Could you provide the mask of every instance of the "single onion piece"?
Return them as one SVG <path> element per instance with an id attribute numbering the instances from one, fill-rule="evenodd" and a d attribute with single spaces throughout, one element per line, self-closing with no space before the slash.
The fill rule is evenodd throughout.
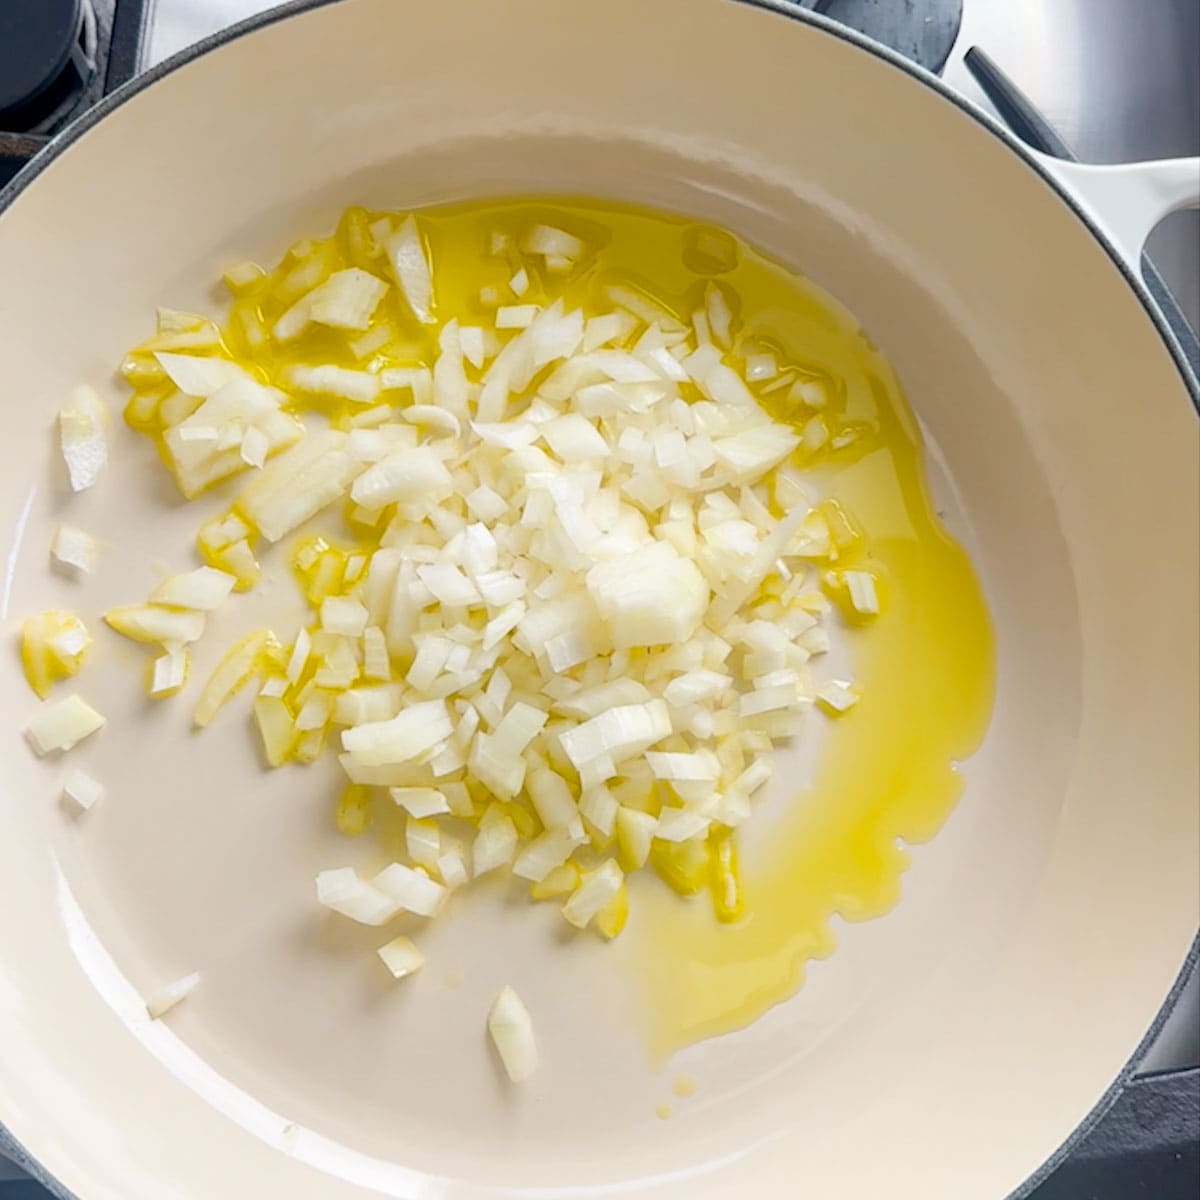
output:
<path id="1" fill-rule="evenodd" d="M 596 871 L 584 872 L 579 886 L 562 908 L 563 915 L 569 923 L 581 929 L 586 927 L 619 892 L 624 883 L 624 875 L 617 863 L 609 858 Z"/>
<path id="2" fill-rule="evenodd" d="M 435 322 L 433 314 L 433 287 L 429 261 L 414 218 L 410 215 L 402 223 L 400 227 L 386 242 L 386 251 L 399 287 L 411 311 L 421 324 L 431 324 Z"/>
<path id="3" fill-rule="evenodd" d="M 509 1078 L 513 1083 L 520 1083 L 532 1076 L 538 1066 L 538 1055 L 531 1017 L 525 1005 L 511 987 L 505 986 L 493 1001 L 487 1017 L 487 1028 Z"/>
<path id="4" fill-rule="evenodd" d="M 254 468 L 262 468 L 265 464 L 266 459 L 271 447 L 270 441 L 265 433 L 257 427 L 251 427 L 245 431 L 241 439 L 239 451 L 241 459 L 248 465 Z"/>
<path id="5" fill-rule="evenodd" d="M 652 814 L 621 806 L 616 813 L 615 822 L 620 860 L 624 870 L 633 871 L 643 866 L 647 861 L 658 825 L 658 818 Z"/>
<path id="6" fill-rule="evenodd" d="M 66 698 L 39 710 L 30 721 L 25 730 L 26 736 L 35 752 L 40 756 L 55 752 L 65 752 L 104 726 L 106 719 L 75 693 Z"/>
<path id="7" fill-rule="evenodd" d="M 542 224 L 533 227 L 522 240 L 521 247 L 526 253 L 570 259 L 578 259 L 586 248 L 582 240 L 560 229 Z"/>
<path id="8" fill-rule="evenodd" d="M 66 404 L 59 414 L 59 426 L 62 452 L 67 468 L 71 489 L 77 492 L 93 486 L 108 461 L 106 434 L 108 415 L 97 392 L 87 385 L 79 385 L 71 391 Z"/>
<path id="9" fill-rule="evenodd" d="M 151 1019 L 158 1020 L 189 995 L 196 987 L 200 981 L 200 973 L 192 973 L 168 984 L 146 999 L 146 1009 Z"/>
<path id="10" fill-rule="evenodd" d="M 343 497 L 362 467 L 346 453 L 347 434 L 334 430 L 324 430 L 309 435 L 291 449 L 271 460 L 243 491 L 238 501 L 238 507 L 268 541 L 275 542 L 314 516 L 332 502 Z"/>
<path id="11" fill-rule="evenodd" d="M 402 410 L 399 415 L 406 421 L 419 427 L 424 427 L 457 438 L 461 436 L 461 425 L 457 415 L 436 405 L 414 404 Z"/>
<path id="12" fill-rule="evenodd" d="M 477 877 L 512 861 L 518 842 L 517 830 L 510 817 L 496 804 L 491 804 L 483 815 L 472 848 L 473 874 Z"/>
<path id="13" fill-rule="evenodd" d="M 517 857 L 512 868 L 512 874 L 533 882 L 540 882 L 555 868 L 563 864 L 571 855 L 581 840 L 565 829 L 553 829 L 545 831 L 528 844 Z"/>
<path id="14" fill-rule="evenodd" d="M 400 906 L 393 897 L 361 879 L 352 867 L 321 871 L 316 878 L 317 899 L 321 905 L 362 924 L 374 926 L 382 925 L 396 915 Z"/>
<path id="15" fill-rule="evenodd" d="M 401 863 L 392 863 L 372 879 L 371 885 L 392 900 L 398 908 L 420 916 L 433 916 L 440 909 L 447 895 L 447 889 L 429 876 L 420 868 L 411 868 Z"/>
<path id="16" fill-rule="evenodd" d="M 296 364 L 287 369 L 285 376 L 286 383 L 293 388 L 304 392 L 334 396 L 360 404 L 369 404 L 377 398 L 381 390 L 381 382 L 378 375 L 363 371 L 326 364 L 307 366 Z"/>
<path id="17" fill-rule="evenodd" d="M 668 842 L 680 842 L 689 840 L 705 832 L 711 823 L 709 818 L 697 812 L 672 806 L 665 806 L 659 814 L 655 837 Z"/>
<path id="18" fill-rule="evenodd" d="M 502 306 L 496 310 L 495 319 L 495 325 L 497 329 L 525 329 L 531 326 L 541 310 L 538 305 L 530 304 L 524 305 Z"/>
<path id="19" fill-rule="evenodd" d="M 159 351 L 155 353 L 154 357 L 175 386 L 186 395 L 207 398 L 235 379 L 243 379 L 247 377 L 245 370 L 236 363 L 224 358 Z"/>
<path id="20" fill-rule="evenodd" d="M 816 693 L 817 700 L 826 711 L 833 715 L 839 715 L 846 712 L 858 702 L 859 696 L 848 682 L 829 680 L 820 686 Z"/>
<path id="21" fill-rule="evenodd" d="M 425 818 L 450 812 L 450 807 L 444 792 L 435 789 L 423 787 L 394 787 L 389 789 L 392 800 L 414 818 Z"/>
<path id="22" fill-rule="evenodd" d="M 172 645 L 167 648 L 167 652 L 155 659 L 152 665 L 148 693 L 156 699 L 168 697 L 178 693 L 186 683 L 190 665 L 190 656 L 186 647 L 179 645 Z"/>
<path id="23" fill-rule="evenodd" d="M 95 563 L 99 544 L 83 531 L 69 525 L 60 525 L 55 532 L 51 547 L 51 555 L 54 561 L 81 574 L 90 573 Z"/>
<path id="24" fill-rule="evenodd" d="M 320 607 L 320 618 L 321 628 L 329 633 L 343 636 L 358 637 L 362 635 L 366 627 L 369 616 L 367 609 L 357 600 L 351 597 L 330 596 L 323 600 Z"/>
<path id="25" fill-rule="evenodd" d="M 151 592 L 149 599 L 151 603 L 199 611 L 211 611 L 225 601 L 235 586 L 235 576 L 205 565 L 188 573 L 169 576 Z"/>
<path id="26" fill-rule="evenodd" d="M 307 296 L 310 318 L 317 323 L 345 330 L 364 330 L 368 328 L 372 315 L 388 288 L 388 284 L 365 271 L 352 267 L 334 273 Z"/>
<path id="27" fill-rule="evenodd" d="M 857 613 L 866 616 L 876 616 L 881 612 L 875 578 L 870 572 L 859 570 L 842 571 L 841 579 L 848 592 L 851 605 Z"/>
<path id="28" fill-rule="evenodd" d="M 426 959 L 409 937 L 399 936 L 378 949 L 377 954 L 395 978 L 399 979 L 416 973 L 424 966 Z"/>
<path id="29" fill-rule="evenodd" d="M 249 679 L 260 668 L 262 655 L 276 641 L 270 630 L 260 629 L 247 634 L 230 648 L 219 662 L 202 691 L 194 710 L 193 721 L 197 727 L 207 726 L 223 706 Z"/>
<path id="30" fill-rule="evenodd" d="M 67 775 L 63 784 L 63 795 L 72 802 L 82 811 L 90 810 L 104 795 L 104 787 L 82 769 L 72 769 Z"/>

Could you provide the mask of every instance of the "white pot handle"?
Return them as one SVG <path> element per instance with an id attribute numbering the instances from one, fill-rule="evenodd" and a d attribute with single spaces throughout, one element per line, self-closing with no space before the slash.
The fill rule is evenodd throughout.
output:
<path id="1" fill-rule="evenodd" d="M 1183 209 L 1200 207 L 1200 158 L 1187 158 L 1108 165 L 1076 163 L 1033 151 L 1036 160 L 1069 191 L 1106 234 L 1129 267 L 1140 277 L 1140 262 L 1145 241 L 1155 226 L 1170 213 Z"/>

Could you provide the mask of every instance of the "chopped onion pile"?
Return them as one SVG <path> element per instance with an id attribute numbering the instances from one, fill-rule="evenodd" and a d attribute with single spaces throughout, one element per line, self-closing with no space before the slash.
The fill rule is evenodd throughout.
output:
<path id="1" fill-rule="evenodd" d="M 534 899 L 554 899 L 568 924 L 614 938 L 627 920 L 626 875 L 647 865 L 685 895 L 707 889 L 722 920 L 741 914 L 734 836 L 772 775 L 771 746 L 799 732 L 813 703 L 836 716 L 859 699 L 852 681 L 812 682 L 809 662 L 831 645 L 822 620 L 834 604 L 852 621 L 872 620 L 882 609 L 877 578 L 862 562 L 860 533 L 835 502 L 818 502 L 800 468 L 806 456 L 848 434 L 829 414 L 823 386 L 741 335 L 735 302 L 719 282 L 707 281 L 699 307 L 684 319 L 634 285 L 594 282 L 586 309 L 564 298 L 594 252 L 584 239 L 544 224 L 492 237 L 489 253 L 509 260 L 508 290 L 488 286 L 476 312 L 449 310 L 418 219 L 347 212 L 335 239 L 298 243 L 273 272 L 242 263 L 225 274 L 236 301 L 224 331 L 204 317 L 160 309 L 157 334 L 125 359 L 129 423 L 153 437 L 186 498 L 232 476 L 247 476 L 230 510 L 202 526 L 197 545 L 206 567 L 166 579 L 146 599 L 105 613 L 112 629 L 157 648 L 146 687 L 156 698 L 180 691 L 208 613 L 260 579 L 259 547 L 284 541 L 313 620 L 284 641 L 265 628 L 248 633 L 228 651 L 198 697 L 193 720 L 205 727 L 238 690 L 254 680 L 253 716 L 270 766 L 336 752 L 347 782 L 335 815 L 343 833 L 363 834 L 378 803 L 400 807 L 406 854 L 369 877 L 348 866 L 319 873 L 317 902 L 358 923 L 382 927 L 402 913 L 430 918 L 470 879 L 503 869 L 528 882 Z M 487 1024 L 511 1078 L 524 1078 L 537 1062 L 528 1012 L 509 988 L 495 1002 Z M 38 692 L 79 663 L 52 641 L 62 614 L 43 614 L 28 640 Z M 63 415 L 73 487 L 95 478 L 96 419 Z M 90 730 L 83 712 L 41 713 L 29 733 L 39 753 L 66 747 Z M 398 979 L 425 961 L 407 938 L 394 938 L 378 954 Z M 782 388 L 809 414 L 797 427 L 771 419 L 763 403 Z M 87 544 L 60 529 L 54 556 L 86 570 Z M 346 535 L 313 535 L 307 524 L 337 506 Z"/>
<path id="2" fill-rule="evenodd" d="M 362 833 L 385 795 L 405 811 L 407 859 L 366 880 L 349 868 L 321 873 L 318 900 L 356 921 L 381 925 L 402 911 L 433 916 L 449 889 L 504 867 L 562 905 L 565 920 L 614 937 L 626 919 L 625 873 L 649 864 L 681 892 L 710 886 L 719 915 L 736 917 L 740 904 L 730 837 L 771 775 L 770 746 L 798 731 L 813 701 L 838 714 L 857 699 L 849 684 L 812 685 L 807 662 L 830 645 L 821 621 L 832 599 L 858 618 L 879 611 L 872 573 L 835 567 L 859 535 L 837 505 L 816 503 L 795 462 L 819 436 L 770 419 L 755 388 L 792 386 L 821 409 L 819 383 L 782 372 L 773 352 L 740 343 L 730 296 L 710 281 L 701 307 L 685 322 L 638 289 L 609 283 L 587 312 L 564 301 L 553 278 L 576 270 L 590 252 L 583 239 L 545 224 L 492 238 L 491 253 L 511 256 L 513 303 L 495 305 L 487 324 L 439 309 L 435 275 L 417 219 L 369 218 L 351 209 L 333 243 L 301 242 L 275 271 L 231 269 L 240 362 L 222 345 L 177 346 L 172 339 L 208 336 L 207 319 L 169 312 L 124 367 L 136 389 L 128 419 L 157 436 L 185 496 L 231 473 L 254 472 L 229 512 L 204 526 L 198 544 L 209 567 L 164 581 L 147 600 L 105 615 L 121 633 L 165 647 L 153 670 L 151 694 L 168 695 L 186 678 L 185 645 L 203 634 L 205 612 L 258 579 L 258 545 L 287 539 L 332 505 L 344 505 L 352 541 L 308 536 L 291 555 L 315 621 L 284 647 L 270 630 L 255 631 L 229 651 L 200 696 L 194 719 L 202 726 L 251 678 L 261 681 L 253 708 L 268 763 L 314 760 L 332 741 L 348 781 L 336 818 L 345 833 Z M 437 345 L 426 361 L 398 362 L 385 351 L 407 324 Z M 341 336 L 357 366 L 317 357 Z M 334 418 L 306 431 L 294 414 L 315 407 Z M 267 438 L 248 456 L 244 442 L 253 429 Z"/>

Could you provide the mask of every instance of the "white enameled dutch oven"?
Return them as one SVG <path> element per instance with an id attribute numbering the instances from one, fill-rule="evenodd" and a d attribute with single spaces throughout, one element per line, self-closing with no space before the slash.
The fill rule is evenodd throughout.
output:
<path id="1" fill-rule="evenodd" d="M 814 279 L 852 310 L 894 365 L 926 433 L 934 491 L 982 577 L 997 636 L 998 690 L 993 721 L 955 815 L 906 876 L 904 900 L 890 917 L 841 930 L 839 951 L 793 999 L 747 1029 L 689 1051 L 704 1094 L 675 1121 L 652 1116 L 663 1085 L 622 1028 L 612 980 L 586 967 L 563 973 L 547 938 L 521 933 L 505 913 L 478 912 L 461 936 L 535 970 L 546 1071 L 517 1103 L 479 1072 L 482 997 L 468 983 L 404 1010 L 414 1036 L 399 1036 L 376 995 L 333 1022 L 340 964 L 317 969 L 291 899 L 331 857 L 330 844 L 278 818 L 282 777 L 247 784 L 248 759 L 217 755 L 167 721 L 113 723 L 96 752 L 110 785 L 105 821 L 72 822 L 52 800 L 56 769 L 33 760 L 19 735 L 31 703 L 13 652 L 0 664 L 0 885 L 0 1123 L 56 1194 L 88 1200 L 338 1200 L 515 1197 L 777 1198 L 958 1200 L 1019 1195 L 1106 1104 L 1189 958 L 1197 925 L 1198 446 L 1194 383 L 1137 276 L 1140 243 L 1159 216 L 1197 198 L 1196 162 L 1096 168 L 1039 160 L 929 76 L 876 46 L 782 4 L 700 0 L 609 0 L 605 3 L 349 0 L 289 6 L 184 53 L 103 102 L 0 193 L 0 517 L 5 627 L 60 596 L 46 580 L 45 542 L 69 502 L 54 470 L 53 417 L 71 385 L 90 380 L 120 403 L 112 367 L 160 303 L 204 309 L 224 264 L 280 252 L 297 236 L 328 227 L 346 203 L 401 208 L 472 195 L 566 191 L 637 201 L 721 222 Z M 95 599 L 123 600 L 122 571 L 175 544 L 194 525 L 149 478 L 145 448 L 131 435 L 114 438 L 111 484 L 87 497 L 98 522 L 124 530 Z M 244 966 L 164 1024 L 147 1022 L 138 990 L 221 955 Z"/>

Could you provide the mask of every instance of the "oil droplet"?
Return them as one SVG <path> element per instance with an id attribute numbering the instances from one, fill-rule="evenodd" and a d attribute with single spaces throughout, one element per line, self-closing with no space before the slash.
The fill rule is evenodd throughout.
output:
<path id="1" fill-rule="evenodd" d="M 666 1102 L 660 1102 L 656 1108 L 656 1114 L 660 1119 L 665 1120 L 669 1119 L 673 1114 L 672 1106 Z"/>
<path id="2" fill-rule="evenodd" d="M 675 1096 L 682 1099 L 692 1096 L 696 1090 L 696 1082 L 691 1076 L 685 1075 L 680 1075 L 674 1081 L 672 1085 L 672 1090 Z"/>
<path id="3" fill-rule="evenodd" d="M 443 977 L 443 981 L 446 987 L 453 988 L 457 988 L 461 986 L 464 981 L 464 976 L 462 972 L 455 969 L 451 969 L 446 971 Z"/>

